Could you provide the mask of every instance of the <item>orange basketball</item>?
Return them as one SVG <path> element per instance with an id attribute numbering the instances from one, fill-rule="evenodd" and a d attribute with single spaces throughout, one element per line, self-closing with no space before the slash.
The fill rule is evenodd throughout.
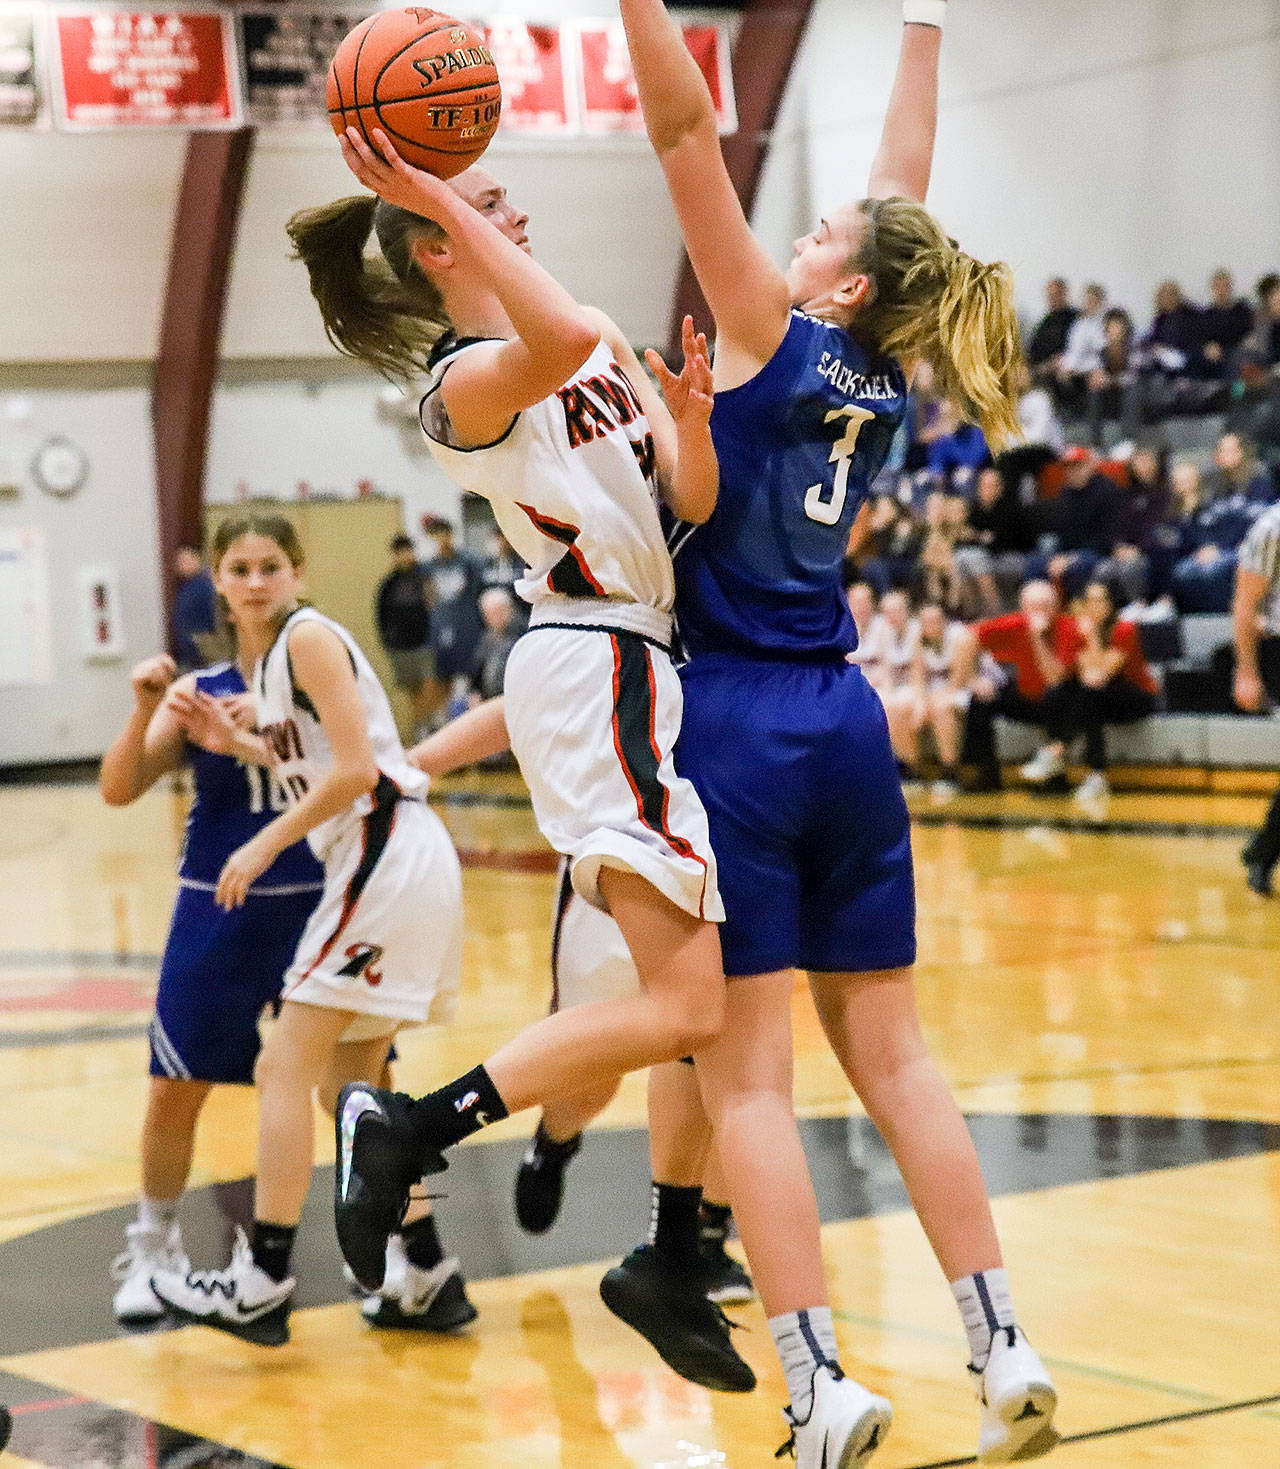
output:
<path id="1" fill-rule="evenodd" d="M 432 9 L 408 8 L 376 12 L 351 30 L 339 46 L 328 72 L 326 92 L 329 118 L 337 135 L 354 124 L 371 143 L 374 128 L 381 128 L 406 162 L 446 179 L 461 172 L 481 157 L 498 125 L 502 98 L 497 70 L 484 38 L 471 26 Z"/>

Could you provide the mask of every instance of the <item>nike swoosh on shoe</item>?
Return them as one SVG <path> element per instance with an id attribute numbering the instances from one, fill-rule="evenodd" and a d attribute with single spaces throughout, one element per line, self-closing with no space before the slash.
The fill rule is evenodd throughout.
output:
<path id="1" fill-rule="evenodd" d="M 370 1093 L 361 1091 L 349 1095 L 342 1111 L 341 1126 L 341 1198 L 345 1202 L 348 1196 L 353 1160 L 353 1153 L 355 1133 L 360 1117 L 369 1112 L 374 1112 L 385 1118 L 386 1112 Z"/>

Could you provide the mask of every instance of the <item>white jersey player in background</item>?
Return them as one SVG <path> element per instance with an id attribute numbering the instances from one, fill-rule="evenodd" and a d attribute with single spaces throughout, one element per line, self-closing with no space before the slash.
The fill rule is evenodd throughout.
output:
<path id="1" fill-rule="evenodd" d="M 216 901 L 228 908 L 241 906 L 251 884 L 282 849 L 305 836 L 324 865 L 324 889 L 284 980 L 281 1011 L 258 1061 L 259 1141 L 252 1240 L 239 1238 L 226 1270 L 161 1274 L 155 1281 L 156 1292 L 180 1313 L 268 1345 L 287 1341 L 291 1252 L 314 1161 L 312 1092 L 332 1109 L 339 1087 L 355 1078 L 381 1079 L 397 1028 L 448 1018 L 460 976 L 462 922 L 460 865 L 443 825 L 425 803 L 429 778 L 406 760 L 385 693 L 350 633 L 312 608 L 299 605 L 303 555 L 293 525 L 283 517 L 255 515 L 224 522 L 214 539 L 215 582 L 255 667 L 252 687 L 259 733 L 240 731 L 215 701 L 197 693 L 174 703 L 191 739 L 221 752 L 271 767 L 290 804 L 285 811 L 229 857 L 217 882 Z M 366 1301 L 363 1313 L 374 1323 L 449 1330 L 475 1317 L 455 1261 L 444 1257 L 430 1214 L 419 1208 L 390 1240 L 383 1290 Z"/>

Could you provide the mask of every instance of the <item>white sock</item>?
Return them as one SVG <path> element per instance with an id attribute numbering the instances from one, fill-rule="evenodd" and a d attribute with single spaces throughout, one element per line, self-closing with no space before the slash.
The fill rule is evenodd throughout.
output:
<path id="1" fill-rule="evenodd" d="M 812 1402 L 812 1381 L 816 1369 L 824 1363 L 837 1365 L 838 1356 L 830 1307 L 815 1307 L 770 1318 L 768 1322 L 785 1376 L 793 1418 L 799 1422 L 807 1422 Z"/>
<path id="2" fill-rule="evenodd" d="M 166 1232 L 176 1219 L 180 1200 L 154 1200 L 144 1196 L 139 1200 L 138 1213 L 138 1221 L 146 1230 L 161 1233 Z"/>
<path id="3" fill-rule="evenodd" d="M 950 1284 L 961 1314 L 968 1339 L 972 1366 L 980 1371 L 985 1368 L 990 1352 L 991 1339 L 998 1329 L 1015 1326 L 1016 1322 L 1005 1269 L 995 1268 L 961 1278 Z"/>

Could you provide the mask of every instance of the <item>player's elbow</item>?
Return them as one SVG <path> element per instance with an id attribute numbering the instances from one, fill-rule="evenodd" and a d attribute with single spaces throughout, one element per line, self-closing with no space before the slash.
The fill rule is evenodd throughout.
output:
<path id="1" fill-rule="evenodd" d="M 360 760 L 346 764 L 336 769 L 334 775 L 341 788 L 343 795 L 353 801 L 362 796 L 372 793 L 377 785 L 380 777 L 380 772 L 376 762 Z"/>
<path id="2" fill-rule="evenodd" d="M 100 770 L 99 783 L 99 790 L 104 803 L 111 807 L 122 807 L 132 803 L 136 798 L 138 793 L 131 783 L 104 769 Z"/>

